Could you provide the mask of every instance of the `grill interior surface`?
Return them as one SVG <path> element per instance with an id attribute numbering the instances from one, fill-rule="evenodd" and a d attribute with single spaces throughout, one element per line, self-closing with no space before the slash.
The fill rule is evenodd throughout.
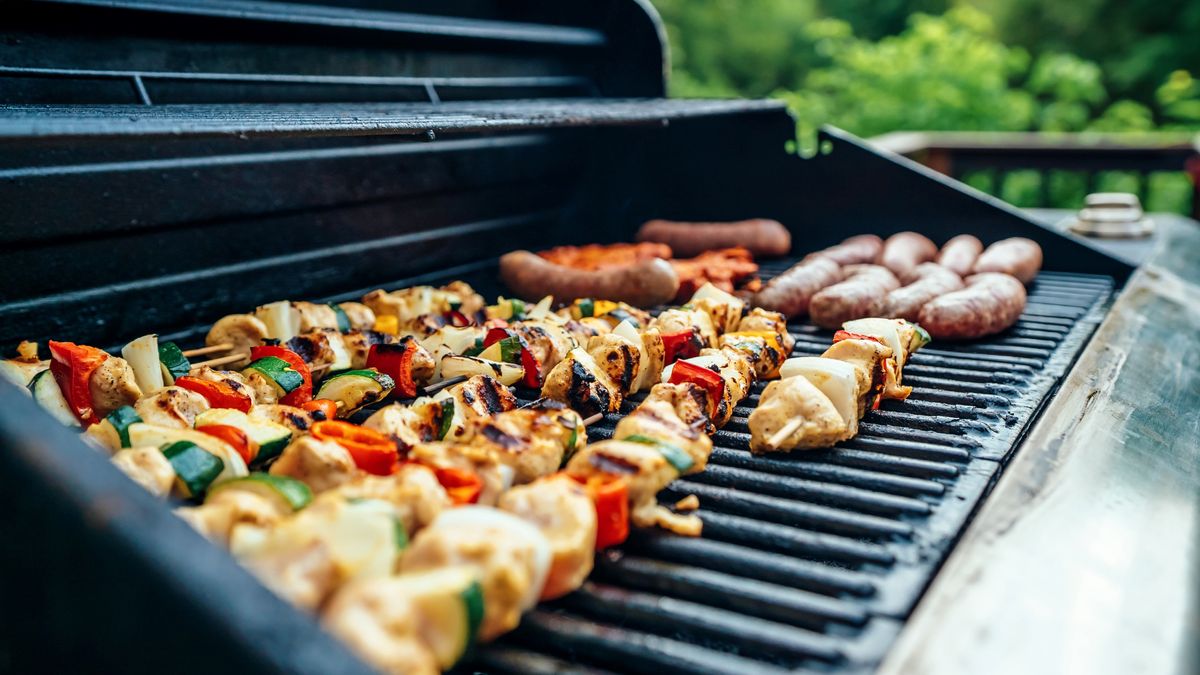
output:
<path id="1" fill-rule="evenodd" d="M 715 448 L 706 471 L 674 482 L 659 498 L 667 505 L 691 493 L 700 497 L 704 534 L 698 540 L 649 530 L 635 531 L 626 546 L 599 556 L 595 572 L 580 591 L 530 612 L 516 632 L 478 653 L 471 669 L 520 673 L 576 671 L 738 673 L 789 670 L 856 672 L 876 666 L 1002 467 L 1104 315 L 1114 283 L 1106 276 L 1043 272 L 1031 287 L 1027 309 L 1013 329 L 991 339 L 958 344 L 936 342 L 916 353 L 905 369 L 905 380 L 915 388 L 907 402 L 889 401 L 864 419 L 859 436 L 832 449 L 755 458 L 748 451 L 747 418 L 766 383 L 759 382 L 728 425 L 714 436 Z M 796 355 L 819 355 L 828 347 L 833 333 L 799 321 L 791 325 Z M 609 437 L 619 416 L 613 414 L 588 430 L 591 441 Z M 764 278 L 785 270 L 787 262 L 763 267 Z M 626 403 L 624 413 L 636 406 L 644 394 Z"/>

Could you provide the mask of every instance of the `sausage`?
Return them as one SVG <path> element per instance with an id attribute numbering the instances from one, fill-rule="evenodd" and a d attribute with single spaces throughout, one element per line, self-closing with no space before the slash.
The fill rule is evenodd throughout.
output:
<path id="1" fill-rule="evenodd" d="M 992 244 L 978 257 L 973 268 L 974 273 L 998 273 L 1009 274 L 1027 285 L 1036 276 L 1043 262 L 1043 254 L 1039 244 L 1027 238 L 1010 238 Z"/>
<path id="2" fill-rule="evenodd" d="M 936 261 L 940 265 L 952 271 L 961 277 L 970 275 L 973 265 L 984 248 L 979 239 L 971 235 L 964 234 L 953 237 L 943 245 Z"/>
<path id="3" fill-rule="evenodd" d="M 577 270 L 552 263 L 533 253 L 521 250 L 506 254 L 500 258 L 500 275 L 505 284 L 517 295 L 531 301 L 550 295 L 563 302 L 570 302 L 578 298 L 598 298 L 627 303 L 642 307 L 649 307 L 669 302 L 674 298 L 679 286 L 679 279 L 668 261 L 655 258 L 620 267 L 594 271 Z"/>
<path id="4" fill-rule="evenodd" d="M 923 305 L 937 297 L 963 288 L 963 282 L 959 275 L 941 265 L 933 263 L 923 263 L 914 270 L 916 281 L 888 293 L 885 314 L 889 318 L 901 318 L 911 321 L 917 321 L 920 310 Z"/>
<path id="5" fill-rule="evenodd" d="M 768 310 L 780 312 L 790 317 L 804 316 L 809 310 L 810 299 L 824 288 L 840 281 L 842 277 L 840 268 L 837 263 L 827 258 L 817 258 L 798 263 L 768 282 L 762 290 L 755 294 L 751 300 L 751 304 Z"/>
<path id="6" fill-rule="evenodd" d="M 849 237 L 839 244 L 813 253 L 806 256 L 806 260 L 816 257 L 825 257 L 835 261 L 840 265 L 846 265 L 872 263 L 877 259 L 884 247 L 884 241 L 876 235 L 870 234 Z"/>
<path id="7" fill-rule="evenodd" d="M 907 283 L 912 280 L 912 275 L 917 265 L 934 259 L 938 253 L 938 248 L 931 240 L 915 232 L 902 232 L 888 238 L 876 262 L 892 271 L 899 279 Z"/>
<path id="8" fill-rule="evenodd" d="M 974 275 L 966 279 L 967 288 L 943 295 L 925 304 L 919 313 L 918 322 L 933 337 L 939 339 L 971 339 L 1000 332 L 1015 323 L 1025 309 L 1026 295 L 1024 287 L 1020 281 L 1010 275 L 999 273 L 984 273 Z"/>
<path id="9" fill-rule="evenodd" d="M 650 241 L 668 244 L 676 257 L 694 257 L 706 251 L 741 246 L 751 251 L 755 256 L 777 257 L 787 255 L 791 249 L 791 234 L 779 221 L 767 219 L 752 219 L 733 222 L 707 223 L 695 223 L 660 220 L 651 220 L 643 224 L 637 232 L 636 240 L 640 242 Z"/>
<path id="10" fill-rule="evenodd" d="M 888 293 L 900 286 L 900 281 L 886 268 L 875 265 L 851 265 L 842 269 L 847 279 L 822 290 L 812 297 L 809 309 L 812 321 L 818 326 L 830 329 L 839 328 L 844 322 L 856 319 L 882 315 L 886 308 Z"/>

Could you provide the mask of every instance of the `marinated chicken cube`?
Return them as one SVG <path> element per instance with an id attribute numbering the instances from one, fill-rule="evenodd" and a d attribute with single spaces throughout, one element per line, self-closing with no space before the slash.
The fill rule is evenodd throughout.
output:
<path id="1" fill-rule="evenodd" d="M 314 413 L 297 407 L 272 403 L 259 403 L 252 406 L 249 416 L 273 422 L 284 426 L 291 430 L 294 436 L 298 436 L 307 432 L 316 420 Z"/>
<path id="2" fill-rule="evenodd" d="M 347 499 L 376 499 L 392 504 L 407 534 L 411 536 L 434 520 L 441 511 L 451 506 L 451 500 L 431 469 L 423 465 L 412 463 L 402 463 L 395 473 L 385 476 L 378 476 L 364 473 L 330 491 Z"/>
<path id="3" fill-rule="evenodd" d="M 641 357 L 641 344 L 614 333 L 592 337 L 587 344 L 587 352 L 617 388 L 622 401 L 625 393 L 630 390 L 639 373 Z"/>
<path id="4" fill-rule="evenodd" d="M 758 405 L 749 417 L 748 424 L 751 435 L 750 448 L 752 452 L 759 453 L 826 447 L 847 437 L 847 425 L 831 401 L 805 377 L 792 377 L 769 383 L 760 397 Z"/>
<path id="5" fill-rule="evenodd" d="M 338 303 L 338 307 L 345 313 L 350 324 L 351 330 L 358 331 L 369 331 L 373 329 L 376 319 L 374 312 L 364 304 L 357 302 L 344 302 Z"/>
<path id="6" fill-rule="evenodd" d="M 541 393 L 542 397 L 565 403 L 583 415 L 588 416 L 597 413 L 608 413 L 618 411 L 623 400 L 623 392 L 596 362 L 590 354 L 582 349 L 577 348 L 572 350 L 546 377 Z"/>
<path id="7" fill-rule="evenodd" d="M 237 489 L 228 489 L 215 492 L 202 505 L 194 507 L 182 507 L 175 510 L 177 514 L 207 538 L 223 546 L 227 546 L 234 527 L 243 524 L 266 528 L 278 524 L 289 512 L 284 511 L 279 502 L 254 492 Z"/>
<path id="8" fill-rule="evenodd" d="M 547 373 L 566 357 L 570 350 L 578 346 L 574 339 L 566 329 L 561 326 L 548 321 L 541 321 L 529 320 L 514 325 L 513 329 L 524 340 L 530 351 L 540 365 L 543 373 Z"/>
<path id="9" fill-rule="evenodd" d="M 92 373 L 89 380 L 89 388 L 95 416 L 102 418 L 118 408 L 134 404 L 142 397 L 142 393 L 136 382 L 133 370 L 124 358 L 109 356 Z"/>
<path id="10" fill-rule="evenodd" d="M 140 447 L 119 450 L 112 458 L 113 463 L 124 473 L 156 497 L 164 498 L 169 495 L 176 475 L 170 462 L 158 447 Z"/>
<path id="11" fill-rule="evenodd" d="M 598 476 L 625 478 L 631 509 L 631 520 L 636 526 L 653 526 L 657 521 L 655 496 L 680 475 L 680 470 L 670 462 L 659 447 L 646 443 L 616 440 L 607 440 L 590 444 L 581 449 L 567 464 L 566 473 L 581 482 L 586 482 L 589 477 Z"/>
<path id="12" fill-rule="evenodd" d="M 237 314 L 224 317 L 216 322 L 209 331 L 206 337 L 206 345 L 210 346 L 223 345 L 230 345 L 229 354 L 244 354 L 245 358 L 227 365 L 233 368 L 241 368 L 249 363 L 249 355 L 251 348 L 262 344 L 269 336 L 268 328 L 262 320 L 250 314 Z"/>
<path id="13" fill-rule="evenodd" d="M 393 439 L 401 450 L 406 450 L 420 443 L 438 440 L 444 411 L 440 404 L 428 400 L 425 404 L 407 406 L 399 403 L 395 403 L 379 409 L 363 422 L 363 426 L 381 432 Z"/>
<path id="14" fill-rule="evenodd" d="M 750 310 L 739 322 L 736 331 L 741 332 L 772 332 L 779 336 L 785 358 L 791 354 L 795 344 L 795 340 L 788 331 L 786 317 L 781 313 L 771 311 L 756 307 Z"/>
<path id="15" fill-rule="evenodd" d="M 592 570 L 596 544 L 597 520 L 594 504 L 582 485 L 561 473 L 510 490 L 501 497 L 498 507 L 536 525 L 549 541 L 552 557 L 549 573 L 541 594 L 542 601 L 563 596 L 579 588 Z"/>
<path id="16" fill-rule="evenodd" d="M 619 421 L 613 433 L 613 439 L 648 438 L 679 448 L 691 457 L 692 465 L 684 474 L 697 473 L 704 469 L 713 447 L 711 439 L 704 432 L 708 421 L 703 411 L 706 404 L 706 393 L 689 383 L 685 384 L 657 384 L 647 398 L 634 410 Z"/>
<path id="17" fill-rule="evenodd" d="M 418 444 L 410 449 L 408 455 L 409 459 L 437 470 L 451 469 L 475 474 L 482 481 L 482 489 L 475 503 L 483 505 L 494 505 L 501 495 L 512 486 L 514 470 L 500 461 L 492 448 L 464 443 L 450 442 L 431 442 Z"/>
<path id="18" fill-rule="evenodd" d="M 304 333 L 323 328 L 338 330 L 338 315 L 331 305 L 300 301 L 291 303 L 293 308 L 299 314 L 299 332 Z"/>
<path id="19" fill-rule="evenodd" d="M 702 347 L 715 347 L 717 343 L 717 333 L 711 319 L 707 313 L 696 309 L 673 308 L 661 312 L 654 320 L 653 324 L 659 328 L 663 335 L 674 335 L 687 331 L 691 331 L 700 339 Z"/>
<path id="20" fill-rule="evenodd" d="M 305 482 L 314 493 L 318 493 L 335 488 L 358 477 L 359 471 L 350 453 L 344 448 L 336 443 L 319 440 L 311 436 L 301 436 L 289 444 L 270 468 L 269 474 L 290 477 Z"/>
<path id="21" fill-rule="evenodd" d="M 328 631 L 338 637 L 365 661 L 387 675 L 438 675 L 441 671 L 434 655 L 423 639 L 421 633 L 422 623 L 425 619 L 407 594 L 393 590 L 401 583 L 398 579 L 374 579 L 348 585 L 337 592 L 330 601 L 322 616 L 322 622 Z"/>
<path id="22" fill-rule="evenodd" d="M 856 388 L 860 395 L 860 418 L 868 407 L 873 407 L 883 392 L 887 375 L 886 363 L 892 354 L 892 349 L 874 340 L 846 339 L 835 343 L 822 354 L 823 358 L 836 359 L 854 366 L 856 370 Z"/>
<path id="23" fill-rule="evenodd" d="M 582 418 L 574 410 L 534 408 L 514 410 L 498 414 L 488 419 L 479 419 L 471 429 L 468 444 L 489 449 L 499 461 L 513 470 L 513 482 L 518 485 L 527 483 L 551 474 L 559 469 L 565 457 L 587 442 Z"/>
<path id="24" fill-rule="evenodd" d="M 139 399 L 133 406 L 136 412 L 143 422 L 157 426 L 179 429 L 191 429 L 194 425 L 197 416 L 210 408 L 208 401 L 198 393 L 175 386 L 169 386 L 153 394 Z"/>

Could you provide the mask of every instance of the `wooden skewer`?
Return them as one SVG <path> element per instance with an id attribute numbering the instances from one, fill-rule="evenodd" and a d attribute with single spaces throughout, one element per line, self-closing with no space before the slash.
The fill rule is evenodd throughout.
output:
<path id="1" fill-rule="evenodd" d="M 585 428 L 598 422 L 603 419 L 604 416 L 603 413 L 597 413 L 593 415 L 588 417 L 583 420 L 583 425 Z"/>
<path id="2" fill-rule="evenodd" d="M 215 345 L 183 351 L 182 353 L 185 357 L 189 357 L 205 355 L 215 353 L 228 351 L 235 346 L 231 343 L 223 343 Z"/>
<path id="3" fill-rule="evenodd" d="M 785 440 L 802 426 L 805 420 L 801 418 L 793 418 L 769 439 L 767 445 L 773 448 L 779 448 Z"/>
<path id="4" fill-rule="evenodd" d="M 457 376 L 438 383 L 429 385 L 423 388 L 423 395 L 430 395 L 449 387 L 458 384 L 467 380 L 467 376 Z"/>
<path id="5" fill-rule="evenodd" d="M 328 369 L 332 366 L 332 362 L 316 366 L 310 368 L 310 372 L 315 374 L 316 373 Z"/>
<path id="6" fill-rule="evenodd" d="M 236 362 L 248 358 L 248 354 L 239 353 L 225 356 L 201 362 L 195 363 L 191 365 L 191 371 L 195 371 L 205 366 L 213 367 Z"/>
<path id="7" fill-rule="evenodd" d="M 547 400 L 546 397 L 541 397 L 519 407 L 523 409 L 528 409 L 536 407 Z"/>

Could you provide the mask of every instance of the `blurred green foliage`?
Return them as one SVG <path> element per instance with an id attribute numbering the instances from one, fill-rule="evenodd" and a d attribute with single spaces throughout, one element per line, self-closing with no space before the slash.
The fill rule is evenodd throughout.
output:
<path id="1" fill-rule="evenodd" d="M 1140 0 L 1070 0 L 839 0 L 653 0 L 668 27 L 673 63 L 672 95 L 696 97 L 773 96 L 788 102 L 797 118 L 802 146 L 809 147 L 817 126 L 829 122 L 864 137 L 900 130 L 963 131 L 1144 132 L 1162 129 L 1200 129 L 1200 81 L 1181 66 L 1200 67 L 1200 0 L 1161 2 L 1176 9 L 1178 25 L 1163 26 L 1158 5 Z M 1080 175 L 1013 172 L 998 187 L 989 176 L 971 176 L 969 182 L 1020 205 L 1034 205 L 1046 195 L 1057 205 L 1076 205 L 1086 189 L 1137 187 L 1135 175 L 1102 175 L 1089 187 Z M 1186 177 L 1150 178 L 1148 202 L 1176 193 L 1188 199 Z M 1091 51 L 1094 45 L 1107 39 L 1114 54 Z M 1126 26 L 1111 26 L 1118 15 L 1133 23 Z"/>

